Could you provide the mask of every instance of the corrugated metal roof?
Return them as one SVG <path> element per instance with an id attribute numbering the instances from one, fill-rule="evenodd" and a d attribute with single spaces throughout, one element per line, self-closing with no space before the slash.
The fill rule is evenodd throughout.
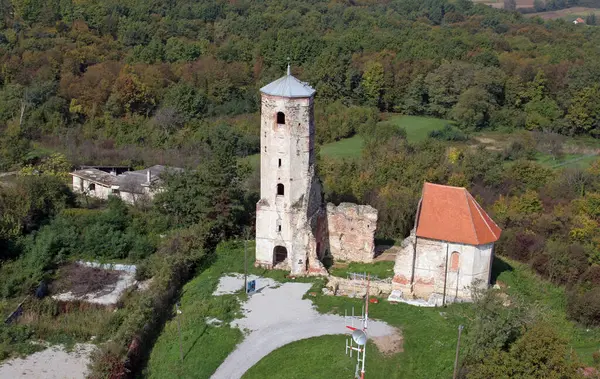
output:
<path id="1" fill-rule="evenodd" d="M 261 88 L 260 91 L 265 94 L 275 96 L 294 98 L 305 98 L 312 97 L 316 91 L 308 84 L 299 80 L 291 75 L 290 68 L 288 65 L 287 75 L 280 78 Z"/>
<path id="2" fill-rule="evenodd" d="M 501 230 L 465 188 L 425 183 L 423 189 L 420 210 L 418 217 L 416 235 L 420 237 L 472 245 L 481 245 L 497 241 L 501 235 Z"/>

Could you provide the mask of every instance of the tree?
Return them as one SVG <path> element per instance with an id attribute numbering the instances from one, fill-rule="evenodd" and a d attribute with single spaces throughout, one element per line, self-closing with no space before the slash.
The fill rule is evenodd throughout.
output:
<path id="1" fill-rule="evenodd" d="M 158 209 L 173 221 L 175 226 L 185 227 L 197 224 L 204 224 L 212 230 L 213 235 L 217 238 L 224 238 L 237 232 L 241 226 L 240 221 L 243 216 L 244 192 L 241 185 L 246 174 L 243 168 L 237 166 L 234 141 L 228 140 L 224 131 L 216 131 L 220 137 L 218 142 L 212 146 L 212 152 L 209 159 L 194 170 L 189 170 L 182 173 L 167 173 L 164 178 L 164 190 L 156 196 L 155 203 L 159 204 Z"/>
<path id="2" fill-rule="evenodd" d="M 546 5 L 544 1 L 545 0 L 534 0 L 534 3 L 533 3 L 535 11 L 538 12 L 542 12 L 546 10 Z"/>
<path id="3" fill-rule="evenodd" d="M 589 13 L 586 17 L 585 23 L 588 25 L 596 25 L 597 21 L 596 22 L 596 17 L 595 13 Z"/>
<path id="4" fill-rule="evenodd" d="M 480 363 L 470 368 L 467 378 L 512 378 L 535 379 L 556 378 L 554 379 L 583 378 L 578 370 L 578 365 L 574 355 L 570 352 L 567 341 L 559 335 L 551 324 L 543 322 L 538 322 L 528 328 L 524 335 L 511 346 L 510 351 L 492 351 L 487 358 Z"/>
<path id="5" fill-rule="evenodd" d="M 490 115 L 495 107 L 495 102 L 491 95 L 484 89 L 480 87 L 472 87 L 461 94 L 457 103 L 454 107 L 451 114 L 454 119 L 463 127 L 479 129 L 484 128 L 489 125 Z"/>
<path id="6" fill-rule="evenodd" d="M 450 63 L 445 63 L 432 72 L 427 75 L 425 79 L 427 90 L 429 105 L 429 112 L 434 115 L 441 117 L 447 117 L 451 109 L 458 101 L 461 94 L 472 86 L 475 72 L 475 66 L 467 63 L 455 61 Z"/>
<path id="7" fill-rule="evenodd" d="M 369 62 L 362 77 L 362 84 L 367 100 L 367 104 L 373 106 L 381 107 L 381 99 L 383 95 L 385 82 L 384 77 L 384 69 L 382 64 L 378 62 Z"/>
<path id="8" fill-rule="evenodd" d="M 171 108 L 175 109 L 188 120 L 194 118 L 200 118 L 206 112 L 207 106 L 207 99 L 205 94 L 188 83 L 177 83 L 168 88 L 162 103 L 163 107 Z"/>
<path id="9" fill-rule="evenodd" d="M 517 8 L 516 0 L 504 0 L 504 9 L 510 11 L 515 11 Z"/>
<path id="10" fill-rule="evenodd" d="M 577 134 L 586 133 L 600 126 L 600 85 L 594 83 L 592 86 L 581 89 L 575 95 L 569 108 L 566 116 L 572 132 Z"/>

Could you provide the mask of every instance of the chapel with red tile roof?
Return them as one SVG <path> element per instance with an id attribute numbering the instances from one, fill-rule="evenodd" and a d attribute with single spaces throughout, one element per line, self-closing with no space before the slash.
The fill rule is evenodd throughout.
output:
<path id="1" fill-rule="evenodd" d="M 421 202 L 416 224 L 416 236 L 426 238 L 473 245 L 481 245 L 494 242 L 499 239 L 501 230 L 465 188 L 434 184 L 426 182 L 423 187 Z"/>
<path id="2" fill-rule="evenodd" d="M 490 281 L 494 244 L 500 237 L 501 230 L 498 226 L 465 188 L 429 183 L 425 182 L 423 186 L 422 194 L 416 216 L 415 226 L 410 236 L 403 241 L 395 262 L 393 284 L 395 289 L 401 290 L 404 297 L 414 297 L 426 299 L 433 305 L 440 305 L 455 301 L 470 301 L 473 287 L 487 288 Z"/>

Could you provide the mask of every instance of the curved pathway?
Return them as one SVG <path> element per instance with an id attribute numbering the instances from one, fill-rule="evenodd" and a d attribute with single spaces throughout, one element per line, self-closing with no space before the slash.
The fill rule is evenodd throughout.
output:
<path id="1" fill-rule="evenodd" d="M 245 338 L 225 360 L 212 376 L 211 379 L 232 379 L 241 378 L 243 374 L 271 352 L 289 343 L 307 338 L 325 335 L 342 334 L 347 334 L 349 330 L 345 326 L 344 317 L 330 314 L 320 314 L 315 310 L 311 301 L 302 299 L 303 295 L 311 288 L 311 284 L 303 283 L 286 283 L 278 287 L 266 287 L 259 293 L 253 295 L 243 306 L 245 317 L 232 323 L 232 325 L 251 332 Z M 395 334 L 395 329 L 387 324 L 382 322 L 370 320 L 368 325 L 369 337 L 377 337 Z"/>

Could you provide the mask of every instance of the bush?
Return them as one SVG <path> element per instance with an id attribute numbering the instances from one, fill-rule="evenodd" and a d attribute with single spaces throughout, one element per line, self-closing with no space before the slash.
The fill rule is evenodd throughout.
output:
<path id="1" fill-rule="evenodd" d="M 443 129 L 439 130 L 434 130 L 429 133 L 429 137 L 443 141 L 464 141 L 468 140 L 468 136 L 460 130 L 455 128 L 448 124 L 443 127 Z"/>
<path id="2" fill-rule="evenodd" d="M 111 341 L 103 346 L 100 352 L 92 357 L 90 378 L 96 378 L 116 377 L 133 376 L 140 370 L 140 363 L 144 362 L 150 351 L 156 338 L 162 329 L 162 325 L 171 314 L 172 306 L 179 293 L 181 287 L 192 275 L 197 267 L 210 263 L 214 249 L 209 225 L 197 225 L 187 229 L 176 231 L 162 243 L 157 252 L 150 259 L 149 265 L 153 275 L 153 279 L 149 289 L 141 294 L 135 301 L 129 303 L 125 309 L 125 317 L 121 318 Z"/>
<path id="3" fill-rule="evenodd" d="M 569 317 L 587 326 L 600 326 L 600 286 L 595 286 L 587 290 L 585 285 L 581 285 L 568 292 L 567 312 Z"/>

